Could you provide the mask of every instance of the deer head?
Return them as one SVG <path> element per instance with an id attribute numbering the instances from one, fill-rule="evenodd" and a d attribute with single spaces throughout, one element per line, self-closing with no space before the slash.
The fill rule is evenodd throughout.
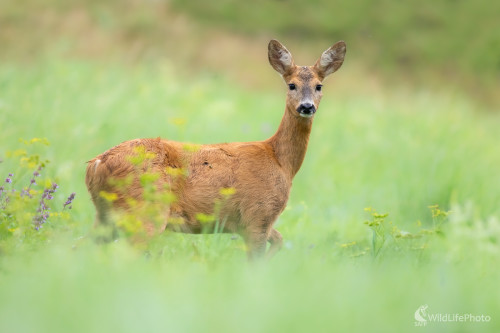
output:
<path id="1" fill-rule="evenodd" d="M 322 95 L 322 83 L 325 78 L 339 69 L 343 63 L 346 50 L 346 44 L 342 41 L 337 42 L 323 53 L 313 66 L 296 66 L 291 54 L 281 43 L 276 40 L 271 40 L 268 46 L 268 56 L 271 66 L 281 75 L 288 86 L 288 90 L 286 102 L 288 112 L 295 117 L 302 117 L 308 119 L 312 118 L 319 106 Z"/>

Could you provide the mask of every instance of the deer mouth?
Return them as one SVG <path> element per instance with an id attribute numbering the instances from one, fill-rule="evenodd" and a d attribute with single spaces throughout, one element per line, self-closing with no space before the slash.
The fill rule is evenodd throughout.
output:
<path id="1" fill-rule="evenodd" d="M 314 104 L 308 103 L 302 103 L 297 109 L 297 111 L 301 117 L 308 118 L 312 117 L 315 114 L 316 110 Z"/>
<path id="2" fill-rule="evenodd" d="M 299 112 L 299 115 L 304 118 L 310 118 L 314 116 L 315 112 L 315 111 L 311 113 L 309 113 Z"/>

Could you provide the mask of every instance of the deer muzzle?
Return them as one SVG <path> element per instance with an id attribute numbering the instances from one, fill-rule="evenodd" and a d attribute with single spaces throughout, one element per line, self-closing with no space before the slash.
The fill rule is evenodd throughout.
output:
<path id="1" fill-rule="evenodd" d="M 297 111 L 301 117 L 303 117 L 307 118 L 311 117 L 315 114 L 316 110 L 314 104 L 310 103 L 302 103 L 297 109 Z"/>

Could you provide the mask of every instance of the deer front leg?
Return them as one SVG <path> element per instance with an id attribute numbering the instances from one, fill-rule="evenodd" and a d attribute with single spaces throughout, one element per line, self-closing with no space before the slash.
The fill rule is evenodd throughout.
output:
<path id="1" fill-rule="evenodd" d="M 266 254 L 266 258 L 268 259 L 272 257 L 281 249 L 283 244 L 282 235 L 275 229 L 271 229 L 269 236 L 267 240 L 270 244 L 270 247 Z"/>
<path id="2" fill-rule="evenodd" d="M 248 232 L 243 235 L 247 248 L 247 254 L 249 261 L 253 261 L 260 258 L 264 256 L 266 250 L 267 240 L 267 232 L 263 231 L 254 231 L 252 232 Z"/>
<path id="3" fill-rule="evenodd" d="M 282 235 L 276 230 L 272 228 L 266 230 L 255 230 L 252 232 L 248 232 L 244 235 L 244 239 L 246 243 L 247 247 L 247 251 L 248 259 L 251 261 L 264 256 L 268 259 L 272 257 L 281 249 L 282 245 Z M 270 242 L 270 247 L 266 254 L 267 242 Z"/>
<path id="4" fill-rule="evenodd" d="M 255 208 L 250 206 L 255 209 L 250 209 L 241 212 L 241 226 L 240 233 L 246 243 L 248 259 L 251 261 L 265 256 L 270 258 L 281 246 L 281 235 L 275 230 L 272 227 L 277 218 L 277 213 L 272 209 L 273 207 L 260 207 Z M 266 255 L 267 241 L 271 242 L 270 254 Z"/>

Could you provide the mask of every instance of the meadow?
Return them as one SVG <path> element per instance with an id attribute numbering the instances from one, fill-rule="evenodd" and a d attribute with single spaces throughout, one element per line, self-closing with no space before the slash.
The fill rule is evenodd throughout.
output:
<path id="1" fill-rule="evenodd" d="M 284 248 L 270 261 L 247 263 L 243 240 L 231 234 L 191 235 L 166 232 L 155 237 L 145 246 L 134 246 L 124 234 L 108 244 L 96 242 L 93 233 L 94 208 L 84 185 L 85 162 L 114 145 L 133 138 L 158 137 L 193 143 L 209 143 L 263 140 L 274 134 L 283 115 L 286 87 L 268 64 L 263 42 L 257 63 L 239 68 L 233 54 L 221 52 L 219 58 L 227 57 L 231 73 L 191 66 L 189 57 L 183 62 L 168 57 L 144 58 L 132 62 L 88 56 L 72 57 L 60 49 L 22 60 L 12 57 L 0 63 L 0 238 L 0 332 L 372 332 L 500 332 L 500 272 L 497 265 L 500 259 L 500 155 L 498 150 L 500 119 L 498 106 L 451 84 L 386 84 L 356 61 L 349 61 L 324 84 L 324 97 L 316 116 L 305 161 L 295 179 L 288 206 L 275 225 L 284 237 Z M 33 225 L 45 189 L 58 185 L 50 200 L 45 197 L 47 220 L 38 231 Z M 328 43 L 301 54 L 299 63 L 313 62 Z M 427 322 L 417 321 L 415 312 L 427 304 Z M 447 321 L 431 321 L 435 314 L 449 315 Z M 21 195 L 33 178 L 30 195 Z M 300 43 L 295 39 L 290 49 L 293 53 Z M 458 320 L 454 315 L 469 315 L 468 320 Z M 240 36 L 241 40 L 255 43 L 254 38 Z M 76 198 L 64 207 L 72 192 Z M 42 163 L 39 177 L 32 176 Z M 497 86 L 489 85 L 489 96 Z M 255 83 L 250 72 L 260 77 Z"/>
<path id="2" fill-rule="evenodd" d="M 216 331 L 364 331 L 375 327 L 396 331 L 417 330 L 413 312 L 424 303 L 434 312 L 483 314 L 493 317 L 489 323 L 429 323 L 425 329 L 436 331 L 494 331 L 498 329 L 498 268 L 500 232 L 498 193 L 500 178 L 494 171 L 500 160 L 497 151 L 499 115 L 477 110 L 477 105 L 463 96 L 427 91 L 407 91 L 403 89 L 377 94 L 343 94 L 335 89 L 348 74 L 340 74 L 325 85 L 325 96 L 317 115 L 306 160 L 294 182 L 290 203 L 276 225 L 286 239 L 284 248 L 272 261 L 248 265 L 242 241 L 230 235 L 200 235 L 162 234 L 151 241 L 147 250 L 134 248 L 123 238 L 106 245 L 95 244 L 89 235 L 92 227 L 94 210 L 83 183 L 85 161 L 113 145 L 130 138 L 159 136 L 199 143 L 257 140 L 270 136 L 279 123 L 284 105 L 284 90 L 277 76 L 273 91 L 249 91 L 219 77 L 206 74 L 189 81 L 168 79 L 178 76 L 173 65 L 124 67 L 88 62 L 59 61 L 34 67 L 4 66 L 0 69 L 2 141 L 2 177 L 14 173 L 12 188 L 28 186 L 32 170 L 11 153 L 20 148 L 49 161 L 34 189 L 39 198 L 44 185 L 54 181 L 60 186 L 50 204 L 54 212 L 60 211 L 69 193 L 76 192 L 76 198 L 65 216 L 51 216 L 41 230 L 33 233 L 29 217 L 7 230 L 2 226 L 0 268 L 1 330 L 5 332 L 42 331 Z M 51 145 L 38 142 L 26 145 L 18 139 L 47 138 Z"/>

